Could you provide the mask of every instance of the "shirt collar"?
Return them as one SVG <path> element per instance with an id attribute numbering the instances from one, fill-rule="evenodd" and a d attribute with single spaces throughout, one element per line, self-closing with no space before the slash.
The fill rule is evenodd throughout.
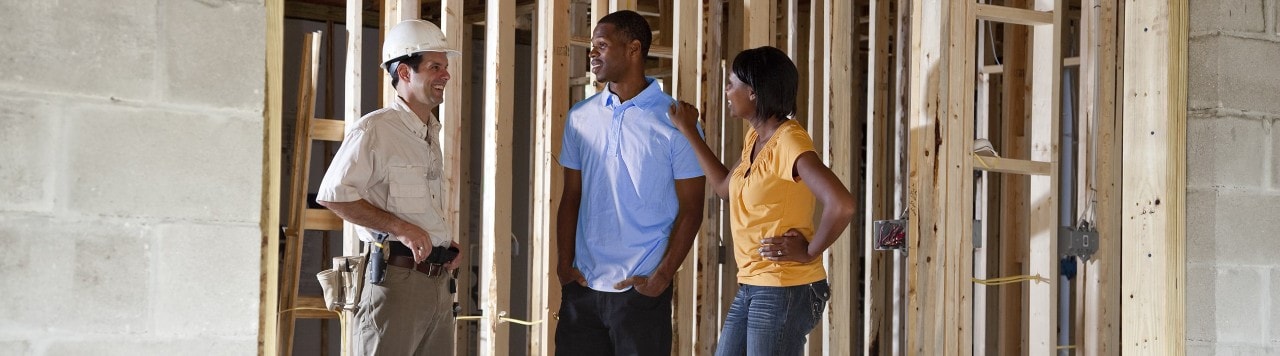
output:
<path id="1" fill-rule="evenodd" d="M 665 95 L 656 79 L 651 77 L 645 77 L 648 86 L 630 100 L 622 102 L 616 93 L 612 92 L 607 84 L 604 87 L 601 103 L 604 107 L 614 109 L 627 104 L 643 107 L 663 103 L 662 99 Z"/>
<path id="2" fill-rule="evenodd" d="M 427 123 L 424 123 L 409 107 L 402 97 L 396 96 L 392 106 L 395 109 L 405 114 L 399 115 L 402 122 L 413 134 L 421 139 L 427 140 L 430 137 L 432 142 L 439 131 L 441 125 L 436 117 L 428 111 L 427 116 Z"/>

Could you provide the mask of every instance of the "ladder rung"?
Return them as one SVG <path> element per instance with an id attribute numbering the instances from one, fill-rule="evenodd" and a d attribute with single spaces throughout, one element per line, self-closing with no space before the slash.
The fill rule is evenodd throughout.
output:
<path id="1" fill-rule="evenodd" d="M 343 140 L 344 136 L 345 121 L 340 120 L 312 118 L 310 137 L 315 140 L 334 141 L 339 142 Z"/>
<path id="2" fill-rule="evenodd" d="M 326 319 L 337 318 L 337 313 L 327 310 L 322 297 L 314 296 L 298 296 L 297 302 L 294 308 L 300 308 L 294 311 L 294 317 L 300 319 Z"/>
<path id="3" fill-rule="evenodd" d="M 996 5 L 982 4 L 974 4 L 975 15 L 977 19 L 998 22 L 1031 26 L 1042 25 L 1052 25 L 1054 20 L 1052 12 L 1048 12 L 1029 10 Z"/>
<path id="4" fill-rule="evenodd" d="M 304 215 L 304 221 L 303 225 L 306 230 L 317 230 L 340 231 L 343 229 L 343 220 L 331 211 L 326 209 L 306 209 Z"/>
<path id="5" fill-rule="evenodd" d="M 993 172 L 1006 173 L 1029 175 L 1040 175 L 1045 176 L 1050 175 L 1052 165 L 1048 162 L 994 157 L 990 157 L 971 155 L 971 163 L 975 170 L 980 170 Z"/>

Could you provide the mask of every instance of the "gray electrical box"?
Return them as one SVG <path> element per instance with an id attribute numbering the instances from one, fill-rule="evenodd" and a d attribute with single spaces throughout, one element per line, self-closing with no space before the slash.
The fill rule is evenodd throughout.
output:
<path id="1" fill-rule="evenodd" d="M 1063 256 L 1072 256 L 1081 258 L 1081 260 L 1089 260 L 1091 256 L 1098 251 L 1099 238 L 1097 231 L 1090 226 L 1085 225 L 1079 228 L 1064 227 L 1060 228 L 1059 235 L 1059 254 Z"/>

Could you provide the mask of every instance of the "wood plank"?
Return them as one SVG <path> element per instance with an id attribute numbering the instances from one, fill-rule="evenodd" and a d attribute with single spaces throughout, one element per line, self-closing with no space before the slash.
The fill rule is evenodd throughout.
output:
<path id="1" fill-rule="evenodd" d="M 942 60 L 950 39 L 943 35 L 948 11 L 946 2 L 939 0 L 912 1 L 909 110 L 909 148 L 908 239 L 907 272 L 905 289 L 907 294 L 906 343 L 906 355 L 933 355 L 951 351 L 944 347 L 945 337 L 936 327 L 942 323 L 936 320 L 945 312 L 943 298 L 945 283 L 935 264 L 942 264 L 940 257 L 945 251 L 937 236 L 941 216 L 936 203 L 940 199 L 934 195 L 942 189 L 934 175 L 942 169 L 936 142 L 941 118 L 945 118 L 948 105 L 937 105 L 945 102 L 944 82 L 946 63 Z"/>
<path id="2" fill-rule="evenodd" d="M 746 3 L 743 7 L 745 23 L 743 35 L 745 40 L 743 50 L 764 46 L 776 46 L 776 42 L 774 39 L 776 32 L 776 14 L 778 7 L 777 0 L 742 0 Z"/>
<path id="3" fill-rule="evenodd" d="M 1121 354 L 1177 354 L 1185 351 L 1186 242 L 1185 219 L 1186 170 L 1187 0 L 1126 3 L 1124 14 L 1123 132 L 1122 237 L 1122 312 Z"/>
<path id="4" fill-rule="evenodd" d="M 568 95 L 569 59 L 568 39 L 571 7 L 568 0 L 540 0 L 538 4 L 537 23 L 537 87 L 536 120 L 534 130 L 534 166 L 532 208 L 533 216 L 531 237 L 529 283 L 531 319 L 546 321 L 530 328 L 529 355 L 554 355 L 554 332 L 557 321 L 553 313 L 559 310 L 561 298 L 557 275 L 553 267 L 558 259 L 558 252 L 555 246 L 556 216 L 562 189 L 563 170 L 556 160 L 560 150 L 565 123 L 570 102 Z"/>
<path id="5" fill-rule="evenodd" d="M 1036 161 L 995 157 L 970 156 L 971 164 L 975 170 L 1003 173 L 1027 175 L 1046 176 L 1050 175 L 1052 168 L 1051 162 Z"/>
<path id="6" fill-rule="evenodd" d="M 696 244 L 697 252 L 693 257 L 696 261 L 696 319 L 694 323 L 694 355 L 709 355 L 714 353 L 720 325 L 720 262 L 722 257 L 732 264 L 733 258 L 721 256 L 720 244 L 722 239 L 731 238 L 720 230 L 720 220 L 725 215 L 721 210 L 724 205 L 714 192 L 708 189 L 707 193 L 706 215 Z M 721 106 L 723 89 L 721 67 L 723 7 L 720 0 L 702 0 L 700 4 L 700 19 L 698 23 L 698 56 L 700 62 L 696 67 L 699 80 L 697 97 L 707 144 L 715 150 L 721 144 Z M 721 155 L 721 161 L 730 156 Z"/>
<path id="7" fill-rule="evenodd" d="M 340 120 L 313 118 L 311 121 L 311 128 L 310 137 L 315 140 L 339 142 L 343 140 L 345 128 L 345 122 Z"/>
<path id="8" fill-rule="evenodd" d="M 894 134 L 893 143 L 893 150 L 890 154 L 895 178 L 893 182 L 893 217 L 905 217 L 907 211 L 909 182 L 907 158 L 908 154 L 908 129 L 910 86 L 912 75 L 911 56 L 912 18 L 912 0 L 898 0 L 896 25 L 894 63 L 895 61 L 894 95 L 892 129 Z M 908 317 L 906 291 L 906 256 L 901 253 L 893 253 L 889 275 L 889 296 L 885 301 L 893 303 L 888 308 L 892 313 L 886 313 L 884 317 L 891 319 L 891 345 L 883 345 L 888 354 L 899 355 L 906 354 L 906 321 Z"/>
<path id="9" fill-rule="evenodd" d="M 308 319 L 338 319 L 338 313 L 327 310 L 323 297 L 319 296 L 298 296 L 297 301 L 294 308 L 298 309 L 294 313 L 295 318 Z"/>
<path id="10" fill-rule="evenodd" d="M 1031 108 L 1032 112 L 1031 127 L 1031 159 L 1051 163 L 1051 174 L 1047 176 L 1032 176 L 1030 185 L 1031 213 L 1029 221 L 1029 253 L 1028 274 L 1050 278 L 1055 283 L 1031 283 L 1029 287 L 1028 326 L 1028 351 L 1032 354 L 1048 354 L 1056 352 L 1058 319 L 1058 269 L 1057 238 L 1058 225 L 1059 143 L 1060 136 L 1059 119 L 1060 112 L 1061 52 L 1060 40 L 1063 23 L 1063 0 L 1035 0 L 1034 9 L 1041 11 L 1052 11 L 1054 15 L 1053 26 L 1039 26 L 1032 28 L 1033 48 L 1031 56 Z"/>
<path id="11" fill-rule="evenodd" d="M 444 101 L 439 108 L 439 117 L 442 126 L 440 139 L 444 164 L 444 174 L 447 184 L 445 218 L 454 241 L 458 243 L 465 255 L 456 282 L 458 286 L 471 286 L 470 266 L 474 265 L 475 257 L 471 255 L 469 236 L 464 230 L 463 201 L 462 196 L 467 190 L 463 162 L 468 162 L 468 153 L 463 148 L 469 122 L 464 122 L 463 117 L 470 118 L 470 107 L 463 99 L 470 96 L 461 84 L 470 80 L 470 57 L 466 48 L 471 41 L 464 18 L 465 0 L 441 0 L 440 5 L 440 26 L 449 47 L 460 51 L 462 55 L 450 58 L 449 72 L 452 78 L 446 83 Z M 469 354 L 474 338 L 468 323 L 455 323 L 455 354 Z M 468 292 L 454 293 L 453 298 L 463 314 L 473 309 Z"/>
<path id="12" fill-rule="evenodd" d="M 817 149 L 824 149 L 826 126 L 825 114 L 826 110 L 825 102 L 825 62 L 827 55 L 825 48 L 827 40 L 825 24 L 827 20 L 824 1 L 811 1 L 809 19 L 809 37 L 807 113 L 804 118 L 807 129 Z M 825 349 L 825 327 L 816 327 L 809 335 L 809 355 L 821 355 Z M 820 222 L 821 206 L 815 208 L 814 224 Z"/>
<path id="13" fill-rule="evenodd" d="M 1002 123 L 1001 142 L 1003 147 L 997 147 L 1005 157 L 1023 159 L 1029 157 L 1030 136 L 1027 127 L 1029 114 L 1026 104 L 1026 96 L 1030 90 L 1027 83 L 1028 53 L 1028 28 L 1024 26 L 1004 24 L 1003 52 L 1002 59 L 1006 71 L 1002 78 L 1002 104 L 1001 111 Z M 999 275 L 1004 276 L 1020 275 L 1025 273 L 1028 210 L 1030 199 L 1026 193 L 1031 177 L 1003 175 L 998 177 L 1001 183 L 1000 224 L 1000 242 Z M 1021 285 L 1001 287 L 998 292 L 999 304 L 1007 306 L 1000 309 L 997 354 L 1007 355 L 1026 354 L 1026 331 L 1027 285 Z M 1027 7 L 1027 0 L 1011 0 L 1010 6 Z"/>
<path id="14" fill-rule="evenodd" d="M 976 43 L 976 23 L 973 19 L 973 2 L 953 0 L 950 4 L 950 17 L 947 21 L 950 38 L 950 50 L 947 54 L 947 101 L 949 105 L 942 128 L 945 135 L 938 158 L 945 161 L 939 174 L 939 180 L 945 183 L 943 191 L 945 211 L 940 214 L 939 222 L 945 232 L 944 238 L 940 238 L 944 253 L 941 263 L 933 265 L 944 268 L 940 272 L 945 280 L 943 327 L 945 338 L 945 351 L 962 355 L 971 355 L 973 351 L 972 321 L 973 255 L 974 178 L 970 159 L 974 135 L 974 91 L 977 65 L 975 61 Z"/>
<path id="15" fill-rule="evenodd" d="M 346 26 L 347 42 L 346 61 L 344 73 L 344 83 L 353 83 L 353 85 L 344 85 L 344 119 L 347 124 L 345 128 L 348 132 L 362 115 L 361 108 L 361 86 L 354 83 L 362 83 L 362 68 L 361 64 L 362 52 L 362 13 L 363 5 L 362 0 L 346 0 L 347 18 Z M 343 255 L 355 255 L 361 252 L 361 243 L 355 233 L 354 225 L 348 222 L 343 225 Z"/>
<path id="16" fill-rule="evenodd" d="M 723 204 L 721 222 L 721 254 L 723 262 L 721 267 L 720 320 L 724 319 L 738 290 L 737 279 L 737 264 L 732 248 L 733 241 L 732 228 L 728 214 L 728 204 Z M 721 65 L 722 79 L 720 87 L 721 91 L 729 80 L 732 61 L 744 46 L 744 7 L 745 3 L 741 1 L 731 1 L 726 4 L 726 31 L 723 38 L 725 51 L 724 60 Z M 730 117 L 730 113 L 725 112 L 721 115 L 722 128 L 721 158 L 726 161 L 726 166 L 732 169 L 738 164 L 745 138 L 744 120 L 734 117 Z M 721 94 L 720 108 L 726 107 L 723 94 Z"/>
<path id="17" fill-rule="evenodd" d="M 652 44 L 649 52 L 648 57 L 653 58 L 670 59 L 674 58 L 673 53 L 673 49 L 671 46 L 667 46 Z M 576 36 L 571 36 L 568 41 L 570 45 L 583 48 L 591 48 L 590 37 Z"/>
<path id="18" fill-rule="evenodd" d="M 300 62 L 296 103 L 295 131 L 293 137 L 294 152 L 291 165 L 291 183 L 288 203 L 289 207 L 284 258 L 281 274 L 280 308 L 286 311 L 279 325 L 279 353 L 289 355 L 293 350 L 296 312 L 290 310 L 296 307 L 303 249 L 305 245 L 304 233 L 309 227 L 305 218 L 307 208 L 311 155 L 310 120 L 314 115 L 316 88 L 320 48 L 320 32 L 306 33 L 303 38 Z"/>
<path id="19" fill-rule="evenodd" d="M 420 13 L 421 9 L 420 0 L 382 0 L 382 21 L 380 29 L 381 38 L 385 39 L 388 31 L 397 24 L 405 20 L 416 19 L 421 18 Z M 380 75 L 381 81 L 381 106 L 385 107 L 390 105 L 394 101 L 397 96 L 395 89 L 391 86 L 391 79 L 390 75 Z M 375 50 L 378 54 L 379 62 L 381 62 L 381 45 Z"/>
<path id="20" fill-rule="evenodd" d="M 992 278 L 989 268 L 989 259 L 993 256 L 989 236 L 989 210 L 991 199 L 989 200 L 990 174 L 983 174 L 975 179 L 973 199 L 973 215 L 975 239 L 981 239 L 981 243 L 975 243 L 972 256 L 973 260 L 973 278 L 984 279 Z M 976 73 L 974 107 L 974 137 L 990 139 L 991 116 L 990 107 L 990 75 L 981 72 L 983 65 L 987 63 L 989 45 L 985 21 L 978 21 L 975 65 Z M 986 355 L 991 353 L 988 341 L 994 339 L 989 337 L 992 324 L 988 321 L 996 306 L 988 296 L 990 291 L 986 288 L 973 288 L 973 354 L 978 355 Z M 969 166 L 979 166 L 971 161 Z"/>
<path id="21" fill-rule="evenodd" d="M 832 171 L 857 198 L 860 186 L 858 182 L 861 157 L 855 154 L 860 147 L 863 128 L 858 116 L 853 114 L 862 97 L 856 94 L 858 86 L 854 85 L 859 76 L 853 69 L 858 67 L 858 55 L 853 40 L 859 27 L 852 23 L 856 17 L 856 6 L 849 1 L 839 0 L 825 0 L 824 6 L 825 12 L 824 26 L 827 54 L 824 64 L 826 72 L 823 94 L 827 95 L 823 120 L 830 129 L 823 150 L 825 161 Z M 860 256 L 856 242 L 854 229 L 850 227 L 844 230 L 833 245 L 827 250 L 826 261 L 828 280 L 833 289 L 824 318 L 824 343 L 828 353 L 844 355 L 862 349 L 860 306 L 856 306 L 858 268 L 854 267 Z"/>
<path id="22" fill-rule="evenodd" d="M 1124 83 L 1116 80 L 1118 76 L 1117 60 L 1118 48 L 1117 3 L 1108 1 L 1086 0 L 1099 6 L 1097 21 L 1097 62 L 1096 108 L 1097 128 L 1096 172 L 1094 186 L 1096 190 L 1096 224 L 1099 234 L 1099 251 L 1090 261 L 1085 262 L 1083 276 L 1085 293 L 1083 308 L 1085 313 L 1081 344 L 1085 354 L 1098 355 L 1116 354 L 1120 348 L 1120 318 L 1121 292 L 1120 288 L 1121 238 L 1121 174 L 1120 134 L 1122 130 L 1117 101 L 1117 87 Z"/>
<path id="23" fill-rule="evenodd" d="M 975 14 L 977 19 L 1003 23 L 1031 26 L 1048 25 L 1054 24 L 1054 16 L 1052 12 L 1047 10 L 1029 10 L 1015 7 L 984 4 L 975 4 Z"/>
<path id="24" fill-rule="evenodd" d="M 693 1 L 676 1 L 665 18 L 672 18 L 672 33 L 667 33 L 673 42 L 675 57 L 671 89 L 672 97 L 698 106 L 702 101 L 699 94 L 702 83 L 699 74 L 701 59 L 698 55 L 701 50 L 701 34 L 700 21 L 702 20 L 701 3 Z M 694 253 L 685 258 L 675 277 L 673 308 L 673 324 L 672 355 L 696 355 L 697 318 L 698 284 L 709 282 L 696 275 L 698 259 L 707 257 L 698 253 Z M 694 242 L 695 249 L 701 247 L 703 242 L 711 237 L 699 233 Z"/>
<path id="25" fill-rule="evenodd" d="M 473 177 L 480 174 L 473 171 L 475 157 L 480 157 L 482 153 L 468 148 L 473 147 L 470 140 L 474 126 L 470 121 L 479 116 L 474 113 L 473 100 L 480 101 L 467 91 L 461 94 L 460 112 L 462 117 L 473 118 L 466 123 L 459 122 L 461 132 L 458 136 L 464 141 L 466 149 L 459 149 L 459 160 L 467 163 L 465 168 L 459 168 L 460 195 L 466 195 L 468 199 L 461 199 L 459 211 L 464 213 L 459 215 L 458 220 L 459 229 L 458 242 L 468 253 L 467 268 L 477 268 L 479 259 L 477 239 L 472 221 L 477 218 L 471 207 L 481 202 L 470 198 L 473 187 Z M 456 355 L 473 355 L 478 345 L 478 329 L 469 323 L 456 323 Z M 462 23 L 460 42 L 462 52 L 459 63 L 475 63 L 473 52 L 474 25 Z M 479 301 L 472 298 L 469 294 L 454 295 L 461 309 L 465 314 L 477 310 Z M 468 271 L 458 274 L 457 285 L 464 286 L 477 285 L 478 275 Z M 458 78 L 472 78 L 473 66 L 460 64 L 456 72 Z M 449 99 L 446 94 L 446 105 Z"/>
<path id="26" fill-rule="evenodd" d="M 317 230 L 340 231 L 343 229 L 343 220 L 331 211 L 326 209 L 316 209 L 310 208 L 304 210 L 303 225 L 308 230 Z"/>
<path id="27" fill-rule="evenodd" d="M 480 354 L 485 355 L 506 355 L 510 353 L 509 332 L 500 317 L 510 311 L 511 246 L 512 176 L 500 172 L 509 172 L 512 168 L 513 117 L 514 91 L 514 66 L 515 30 L 515 0 L 487 0 L 485 63 L 486 77 L 490 84 L 485 86 L 484 117 L 482 225 L 481 242 L 481 301 L 484 318 L 480 322 Z"/>
<path id="28" fill-rule="evenodd" d="M 264 122 L 262 168 L 263 173 L 260 211 L 260 263 L 257 350 L 259 355 L 274 354 L 278 346 L 278 337 L 279 253 L 282 146 L 283 58 L 283 26 L 284 0 L 266 0 L 264 4 L 266 9 L 266 50 L 264 104 Z"/>
<path id="29" fill-rule="evenodd" d="M 892 13 L 894 1 L 886 0 L 870 0 L 871 14 L 868 27 L 870 40 L 867 67 L 869 87 L 867 91 L 867 130 L 866 161 L 868 169 L 864 195 L 866 207 L 865 226 L 870 227 L 875 220 L 894 219 L 892 208 L 891 191 L 894 176 L 891 171 L 890 123 L 892 119 L 890 101 L 892 69 L 890 40 L 894 34 L 895 18 Z M 872 229 L 866 228 L 863 235 L 864 266 L 863 333 L 863 347 L 858 353 L 866 355 L 889 354 L 892 319 L 887 311 L 890 296 L 889 271 L 892 255 L 888 252 L 874 250 Z"/>

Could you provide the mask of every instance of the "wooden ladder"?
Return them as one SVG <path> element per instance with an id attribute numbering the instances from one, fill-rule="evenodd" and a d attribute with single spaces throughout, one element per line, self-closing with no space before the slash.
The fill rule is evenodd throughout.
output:
<path id="1" fill-rule="evenodd" d="M 327 310 L 322 296 L 300 296 L 298 290 L 305 233 L 309 231 L 343 231 L 343 220 L 327 209 L 308 208 L 308 193 L 312 140 L 341 142 L 344 135 L 345 121 L 314 118 L 315 96 L 321 33 L 317 31 L 304 35 L 297 104 L 297 113 L 291 183 L 289 198 L 283 205 L 290 207 L 285 232 L 285 247 L 282 259 L 280 292 L 279 355 L 292 355 L 295 324 L 297 319 L 336 319 L 339 314 Z"/>

